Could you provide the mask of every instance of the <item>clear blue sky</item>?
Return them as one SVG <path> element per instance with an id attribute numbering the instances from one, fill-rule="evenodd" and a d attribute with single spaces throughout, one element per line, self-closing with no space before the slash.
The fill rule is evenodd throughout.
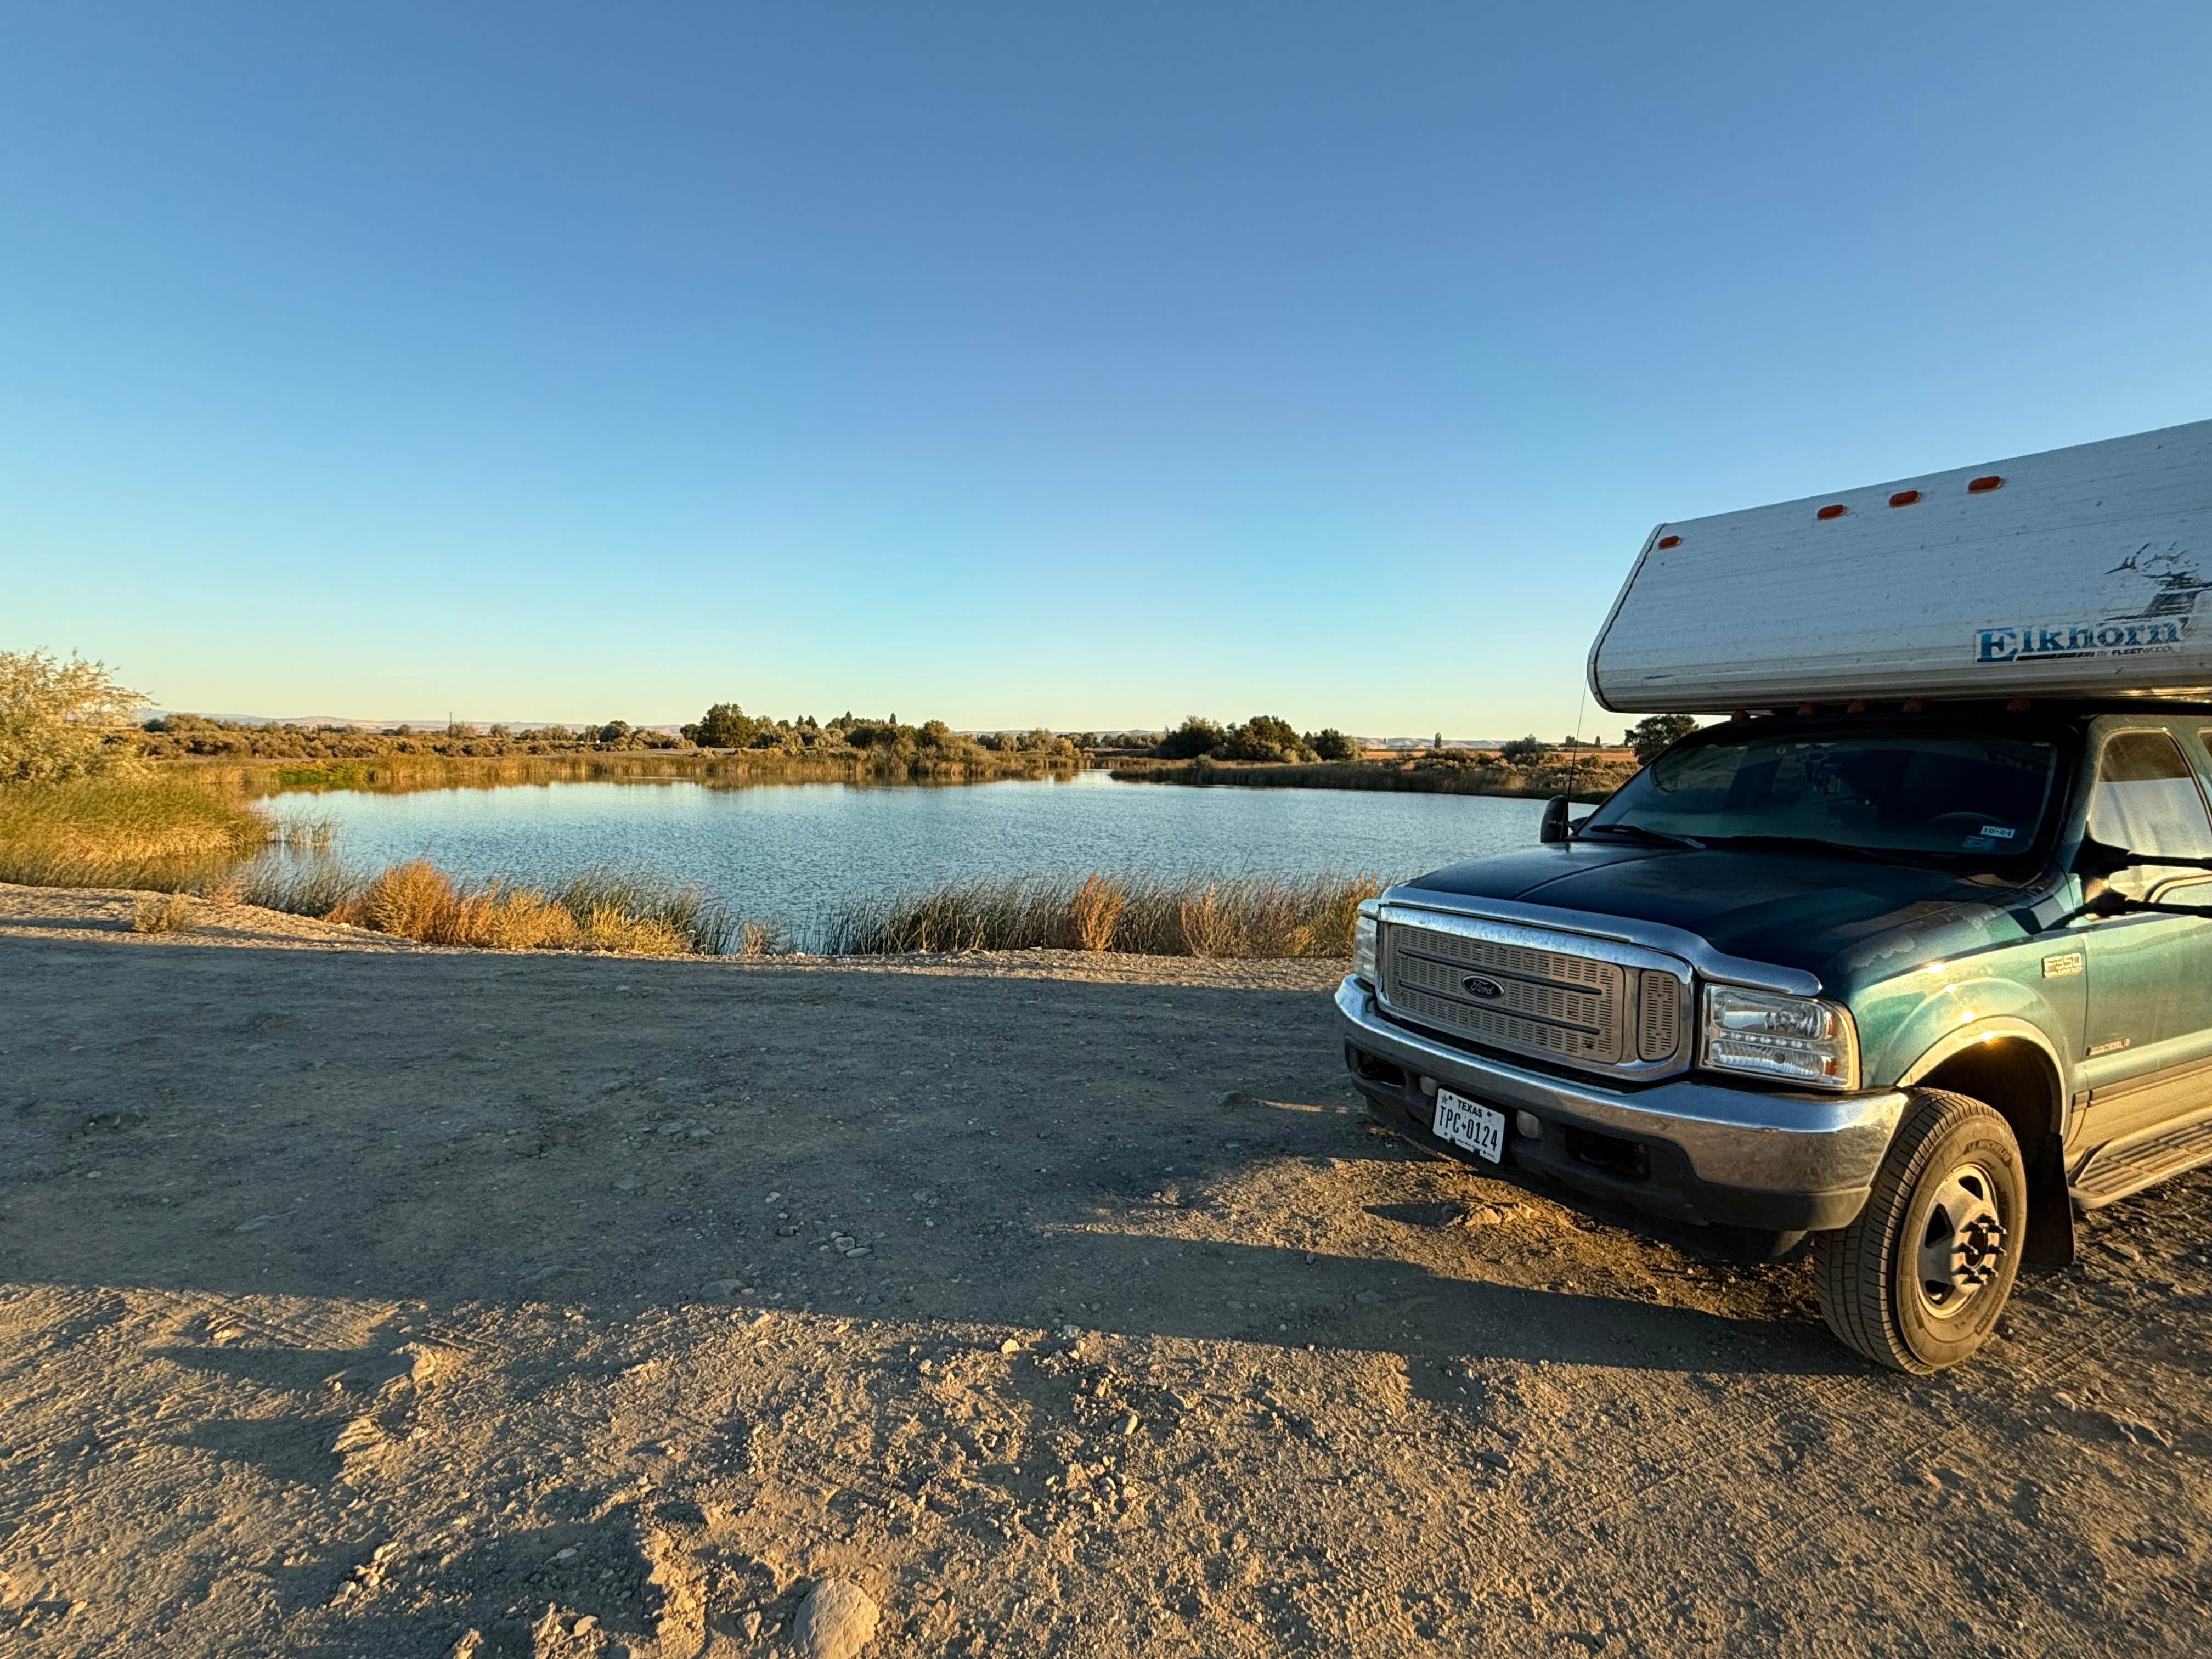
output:
<path id="1" fill-rule="evenodd" d="M 1651 523 L 2212 416 L 2212 9 L 2170 4 L 1624 5 L 18 5 L 0 27 L 0 647 L 82 650 L 168 706 L 234 713 L 671 720 L 726 697 L 754 709 L 1082 728 L 1266 711 L 1364 732 L 1561 733 L 1574 721 L 1585 646 Z"/>

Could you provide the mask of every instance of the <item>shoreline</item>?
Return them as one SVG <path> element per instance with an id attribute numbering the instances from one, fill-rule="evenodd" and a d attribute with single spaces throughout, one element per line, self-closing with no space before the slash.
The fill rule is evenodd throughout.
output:
<path id="1" fill-rule="evenodd" d="M 1090 951 L 1052 947 L 840 954 L 801 951 L 765 955 L 647 952 L 444 945 L 246 903 L 204 902 L 191 927 L 157 933 L 135 931 L 131 916 L 146 890 L 47 886 L 0 882 L 0 939 L 133 946 L 336 951 L 383 956 L 393 953 L 514 962 L 601 962 L 626 969 L 686 966 L 743 972 L 932 974 L 1326 992 L 1349 969 L 1348 958 L 1334 957 L 1209 957 L 1129 951 Z"/>

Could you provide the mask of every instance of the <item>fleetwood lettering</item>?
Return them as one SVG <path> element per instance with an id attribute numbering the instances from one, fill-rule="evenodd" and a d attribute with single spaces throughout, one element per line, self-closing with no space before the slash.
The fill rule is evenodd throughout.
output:
<path id="1" fill-rule="evenodd" d="M 1981 665 L 2171 649 L 2181 644 L 2187 618 L 2160 619 L 2063 625 L 1990 628 L 1978 630 L 1975 660 Z"/>

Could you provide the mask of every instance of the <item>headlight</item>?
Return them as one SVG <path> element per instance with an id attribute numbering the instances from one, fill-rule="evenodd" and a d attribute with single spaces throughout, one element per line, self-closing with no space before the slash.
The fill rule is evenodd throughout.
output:
<path id="1" fill-rule="evenodd" d="M 1812 1088 L 1842 1091 L 1857 1086 L 1858 1062 L 1855 1028 L 1848 1011 L 1836 1003 L 1711 985 L 1704 992 L 1700 1063 L 1708 1067 L 1771 1078 Z"/>
<path id="2" fill-rule="evenodd" d="M 1355 921 L 1352 957 L 1352 975 L 1370 986 L 1378 985 L 1377 943 L 1378 925 L 1374 900 L 1361 903 Z"/>

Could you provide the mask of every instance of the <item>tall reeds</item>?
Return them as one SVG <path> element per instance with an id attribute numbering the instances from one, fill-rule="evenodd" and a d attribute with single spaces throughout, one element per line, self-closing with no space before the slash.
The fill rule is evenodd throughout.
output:
<path id="1" fill-rule="evenodd" d="M 850 903 L 837 914 L 829 927 L 825 947 L 833 954 L 891 954 L 1040 948 L 1222 957 L 1339 957 L 1349 954 L 1358 904 L 1388 884 L 1376 875 L 1334 873 L 1298 878 L 1115 876 L 1093 872 L 1080 878 L 1042 876 L 975 879 Z"/>
<path id="2" fill-rule="evenodd" d="M 20 783 L 0 787 L 0 880 L 29 884 L 171 890 L 184 887 L 259 849 L 271 836 L 270 823 L 232 794 L 167 779 L 133 775 L 52 783 Z"/>

